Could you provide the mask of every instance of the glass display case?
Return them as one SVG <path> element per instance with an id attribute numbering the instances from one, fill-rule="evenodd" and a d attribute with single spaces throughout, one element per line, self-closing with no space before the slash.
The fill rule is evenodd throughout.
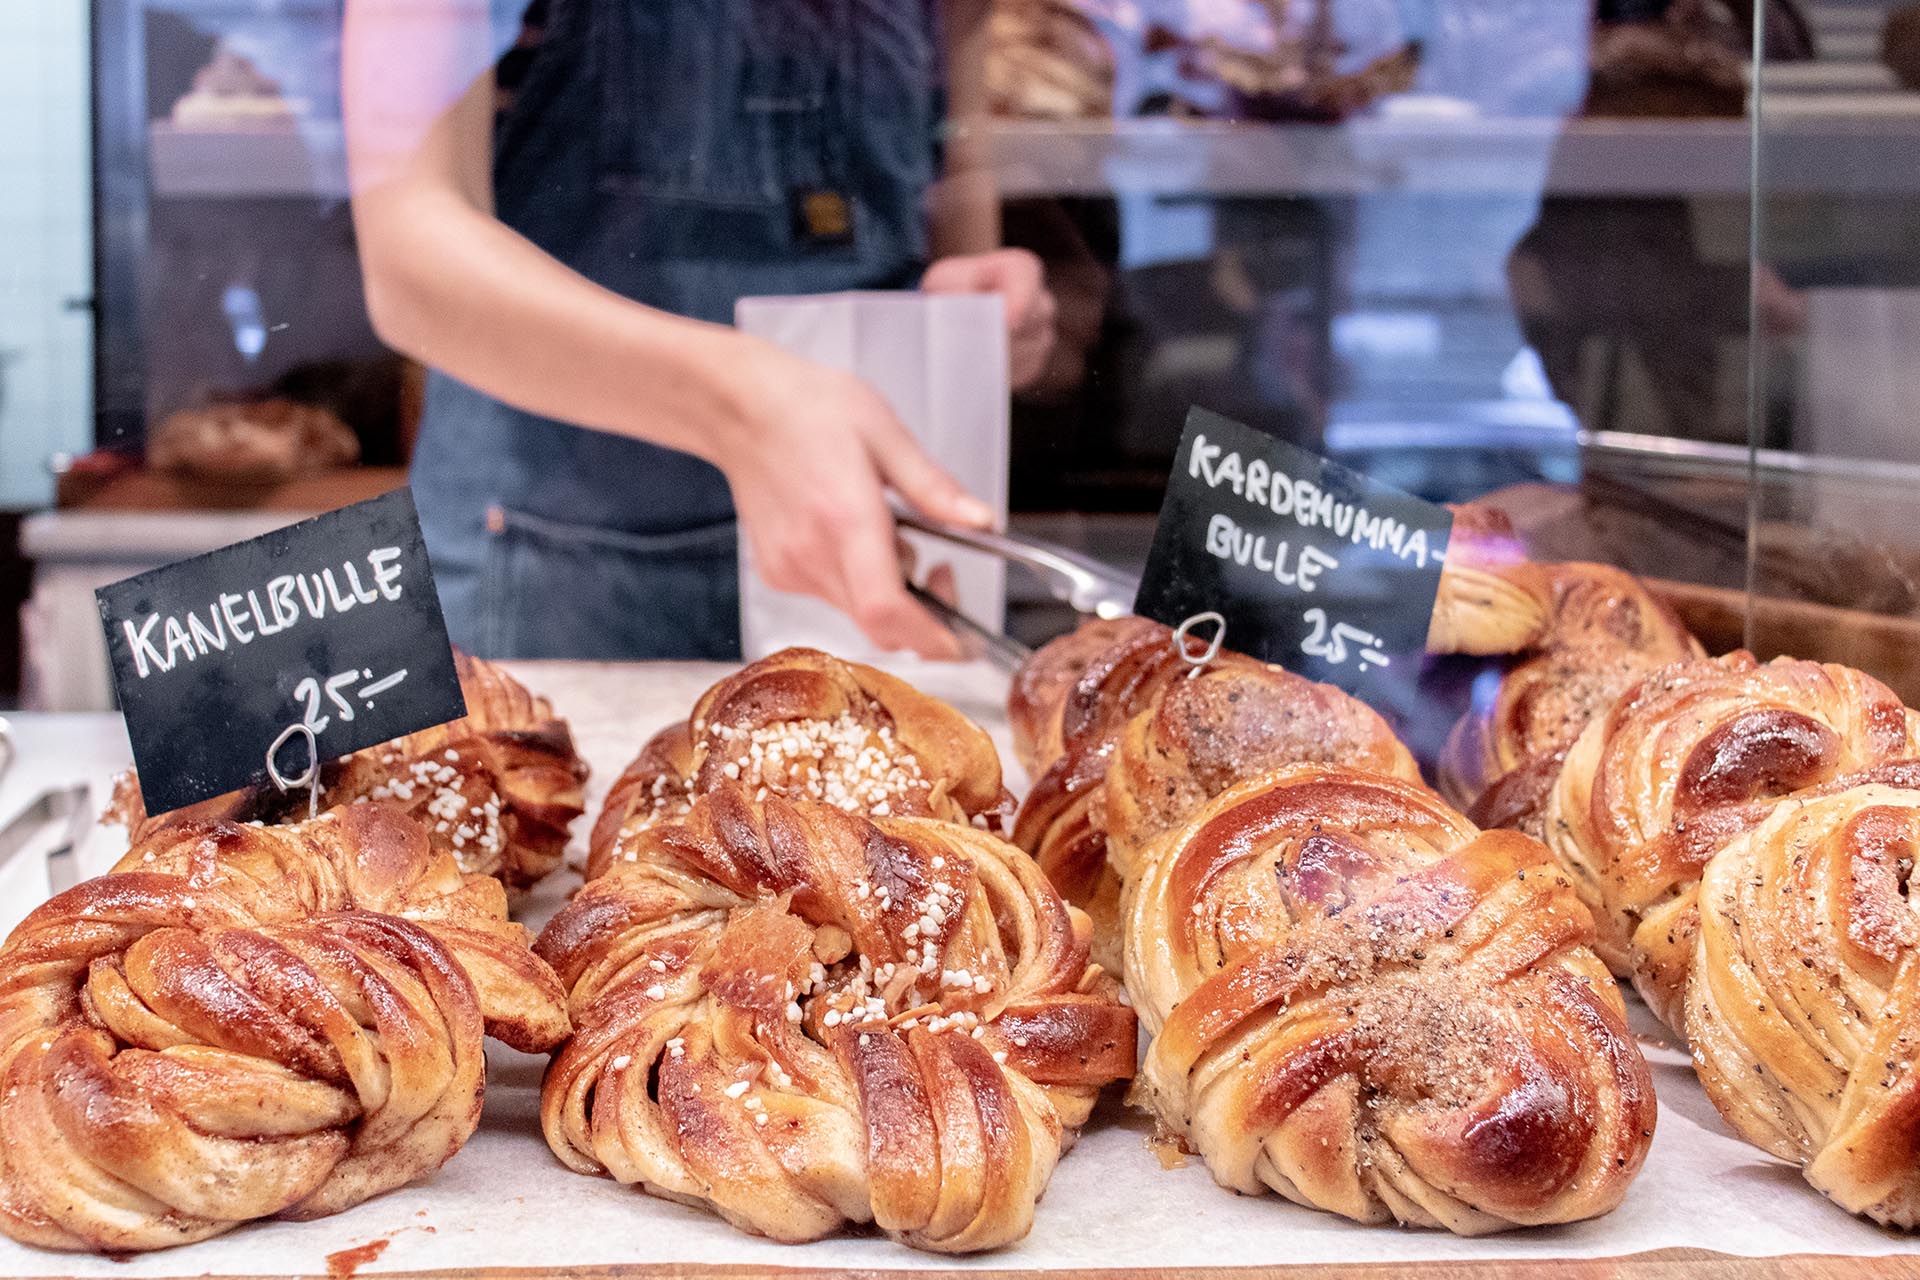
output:
<path id="1" fill-rule="evenodd" d="M 1911 412 L 1920 262 L 1911 231 L 1920 161 L 1920 95 L 1916 95 L 1916 13 L 1909 7 L 1856 4 L 1820 8 L 1827 59 L 1807 66 L 1769 65 L 1756 101 L 1753 255 L 1781 289 L 1757 296 L 1749 396 L 1753 570 L 1752 641 L 1759 649 L 1787 651 L 1829 635 L 1848 659 L 1882 672 L 1911 700 L 1918 692 L 1908 657 L 1914 641 L 1916 539 L 1902 513 L 1920 470 L 1920 443 Z"/>
<path id="2" fill-rule="evenodd" d="M 1052 361 L 1014 400 L 1009 488 L 1013 523 L 1128 566 L 1142 557 L 1185 409 L 1203 404 L 1437 501 L 1501 495 L 1548 555 L 1589 556 L 1717 591 L 1764 595 L 1901 617 L 1916 603 L 1897 496 L 1909 480 L 1910 196 L 1920 142 L 1908 22 L 1891 1 L 1601 3 L 1356 0 L 1352 3 L 1004 0 L 990 6 L 978 100 L 945 125 L 947 150 L 985 158 L 1002 238 L 1039 256 L 1059 311 Z M 422 366 L 382 344 L 368 318 L 347 179 L 339 0 L 108 0 L 93 16 L 93 455 L 62 466 L 62 510 L 318 510 L 401 483 L 422 401 Z M 297 443 L 256 472 L 179 464 L 156 432 L 216 433 L 254 416 Z M 501 6 L 490 23 L 506 91 L 538 60 L 546 6 Z M 16 406 L 10 463 L 37 474 L 84 442 L 71 425 L 43 430 Z M 1059 627 L 1063 617 L 1016 575 L 1009 626 L 1031 640 Z M 135 537 L 106 557 L 117 568 L 140 562 Z"/>
<path id="3" fill-rule="evenodd" d="M 366 316 L 347 195 L 339 80 L 341 6 L 337 0 L 112 0 L 100 6 L 96 36 L 99 169 L 100 446 L 137 456 L 162 422 L 222 405 L 297 404 L 324 416 L 355 461 L 375 466 L 403 465 L 418 381 L 376 338 Z"/>
<path id="4" fill-rule="evenodd" d="M 1013 401 L 1009 480 L 1012 525 L 1137 570 L 1187 407 L 1205 405 L 1435 501 L 1495 500 L 1542 558 L 1603 560 L 1656 579 L 1714 645 L 1871 658 L 1906 689 L 1902 642 L 1920 596 L 1902 500 L 1920 464 L 1910 427 L 1915 176 L 1920 158 L 1913 20 L 1894 0 L 1487 2 L 1483 0 L 996 0 L 983 38 L 980 99 L 946 122 L 942 142 L 985 163 L 1001 237 L 1038 255 L 1059 310 L 1052 361 Z M 92 26 L 94 455 L 64 467 L 58 511 L 29 523 L 29 554 L 41 561 L 40 652 L 64 655 L 91 624 L 85 597 L 47 587 L 71 569 L 75 591 L 144 563 L 154 546 L 176 553 L 400 484 L 420 409 L 422 368 L 383 344 L 369 321 L 350 204 L 338 0 L 103 0 Z M 176 465 L 152 447 L 162 427 L 228 423 L 266 417 L 299 446 L 260 473 Z M 502 5 L 489 24 L 504 99 L 537 63 L 549 6 Z M 28 433 L 15 391 L 9 464 L 36 472 L 83 440 L 71 422 Z M 1009 629 L 1035 641 L 1066 625 L 1063 609 L 1015 575 Z M 98 703 L 98 679 L 56 694 L 43 675 L 42 696 Z"/>
<path id="5" fill-rule="evenodd" d="M 1053 407 L 1029 406 L 1016 496 L 1067 486 L 1079 511 L 1153 506 L 1183 404 L 1212 404 L 1428 497 L 1458 501 L 1497 492 L 1543 556 L 1601 560 L 1707 589 L 1686 596 L 1735 645 L 1750 571 L 1761 596 L 1897 616 L 1912 611 L 1912 570 L 1899 515 L 1916 441 L 1899 387 L 1913 347 L 1903 298 L 1914 268 L 1910 182 L 1920 170 L 1920 100 L 1901 54 L 1908 26 L 1891 4 L 1842 4 L 1601 6 L 1591 30 L 1569 6 L 1389 5 L 1362 20 L 1378 39 L 1343 39 L 1328 82 L 1347 66 L 1372 95 L 1349 88 L 1337 123 L 1291 99 L 1196 103 L 1144 83 L 1205 62 L 1170 32 L 1152 33 L 1154 7 L 1026 6 L 1028 12 L 1080 10 L 1121 50 L 1111 96 L 1065 106 L 1044 88 L 1065 78 L 1009 59 L 1017 118 L 997 126 L 1010 235 L 1096 257 L 1107 310 L 1076 409 L 1094 414 L 1077 429 Z M 1751 641 L 1764 650 L 1792 649 L 1764 605 Z M 1377 82 L 1394 48 L 1412 50 L 1411 67 Z"/>
<path id="6" fill-rule="evenodd" d="M 1908 1273 L 1920 1250 L 1920 523 L 1920 0 L 100 0 L 0 7 L 0 938 L 0 1274 L 573 1276 L 1009 1274 L 1220 1280 L 1267 1273 L 1718 1280 Z"/>

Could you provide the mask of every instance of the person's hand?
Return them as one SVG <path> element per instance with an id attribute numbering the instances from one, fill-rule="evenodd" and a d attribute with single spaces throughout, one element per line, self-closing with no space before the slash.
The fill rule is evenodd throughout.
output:
<path id="1" fill-rule="evenodd" d="M 1767 263 L 1756 263 L 1753 268 L 1752 284 L 1760 326 L 1767 336 L 1780 338 L 1797 336 L 1805 330 L 1809 322 L 1809 308 L 1805 295 L 1789 286 Z"/>
<path id="2" fill-rule="evenodd" d="M 911 649 L 926 658 L 960 658 L 959 639 L 907 593 L 885 492 L 890 489 L 918 511 L 938 520 L 977 527 L 990 525 L 994 513 L 927 457 L 878 392 L 855 376 L 800 359 L 759 340 L 746 339 L 733 372 L 733 385 L 743 388 L 740 401 L 711 456 L 729 479 L 741 527 L 758 573 L 771 587 L 824 599 L 850 616 L 869 638 L 885 649 Z"/>
<path id="3" fill-rule="evenodd" d="M 1010 374 L 1013 388 L 1019 390 L 1033 383 L 1045 370 L 1056 341 L 1057 302 L 1046 285 L 1040 258 L 1025 249 L 1003 249 L 985 253 L 948 257 L 935 262 L 922 277 L 922 292 L 937 294 L 997 293 L 1003 298 L 1009 337 Z"/>

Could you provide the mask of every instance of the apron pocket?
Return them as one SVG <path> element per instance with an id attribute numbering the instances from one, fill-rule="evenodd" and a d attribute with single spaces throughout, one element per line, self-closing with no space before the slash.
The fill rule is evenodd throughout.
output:
<path id="1" fill-rule="evenodd" d="M 488 541 L 480 623 L 490 657 L 608 660 L 737 658 L 740 650 L 736 523 L 728 520 L 677 533 L 646 535 L 557 521 L 494 505 L 487 512 Z"/>

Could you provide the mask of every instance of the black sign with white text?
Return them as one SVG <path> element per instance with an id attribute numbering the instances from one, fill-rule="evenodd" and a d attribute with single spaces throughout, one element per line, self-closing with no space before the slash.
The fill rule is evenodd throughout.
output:
<path id="1" fill-rule="evenodd" d="M 465 708 L 411 493 L 403 489 L 101 588 L 96 595 L 146 806 L 156 815 L 238 788 L 265 775 L 266 751 L 291 723 L 304 723 L 313 729 L 322 761 L 464 716 Z M 304 740 L 297 738 L 281 750 L 280 769 L 290 777 L 307 765 Z"/>
<path id="2" fill-rule="evenodd" d="M 1404 692 L 1418 674 L 1452 521 L 1450 512 L 1218 415 L 1197 408 L 1191 412 L 1177 452 L 1135 611 L 1172 626 L 1210 609 L 1226 617 L 1226 646 L 1356 694 L 1384 709 L 1405 705 Z M 1212 634 L 1209 627 L 1197 633 L 1194 646 Z"/>

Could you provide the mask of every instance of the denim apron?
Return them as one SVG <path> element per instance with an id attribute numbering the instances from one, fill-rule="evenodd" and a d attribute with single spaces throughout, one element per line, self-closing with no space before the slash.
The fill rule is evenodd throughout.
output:
<path id="1" fill-rule="evenodd" d="M 625 297 L 684 316 L 729 324 L 737 297 L 909 286 L 926 257 L 922 197 L 935 176 L 943 72 L 935 0 L 553 0 L 543 40 L 496 132 L 495 192 L 498 217 L 564 263 Z M 483 657 L 734 658 L 739 648 L 736 530 L 728 487 L 719 470 L 689 455 L 520 412 L 444 375 L 431 373 L 411 478 L 451 635 Z"/>

